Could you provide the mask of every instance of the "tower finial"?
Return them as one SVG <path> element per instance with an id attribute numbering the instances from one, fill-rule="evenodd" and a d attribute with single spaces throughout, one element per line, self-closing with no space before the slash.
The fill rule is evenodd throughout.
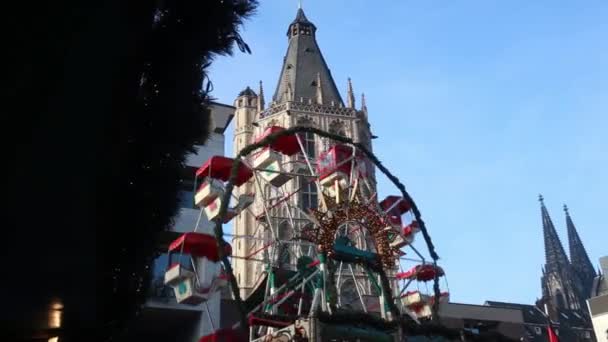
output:
<path id="1" fill-rule="evenodd" d="M 565 203 L 563 206 L 563 209 L 567 216 L 568 214 L 569 216 L 569 210 L 567 205 Z"/>
<path id="2" fill-rule="evenodd" d="M 544 205 L 544 198 L 541 193 L 540 195 L 539 193 L 538 199 L 540 203 Z"/>
<path id="3" fill-rule="evenodd" d="M 347 107 L 350 108 L 355 108 L 355 100 L 354 95 L 351 78 L 349 76 L 348 80 L 347 93 Z"/>
<path id="4" fill-rule="evenodd" d="M 365 94 L 362 91 L 361 98 L 361 110 L 365 112 L 367 112 L 367 110 Z"/>
<path id="5" fill-rule="evenodd" d="M 298 9 L 302 9 L 302 1 L 300 0 L 298 0 Z"/>
<path id="6" fill-rule="evenodd" d="M 263 109 L 264 111 L 265 103 L 263 89 L 262 81 L 260 79 L 259 83 L 258 102 L 258 112 L 261 112 Z"/>

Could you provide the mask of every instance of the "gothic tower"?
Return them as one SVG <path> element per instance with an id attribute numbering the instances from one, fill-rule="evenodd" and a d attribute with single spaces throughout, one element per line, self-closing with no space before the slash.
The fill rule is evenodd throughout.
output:
<path id="1" fill-rule="evenodd" d="M 582 295 L 584 299 L 590 298 L 594 280 L 597 275 L 595 270 L 589 258 L 570 215 L 568 208 L 565 204 L 564 209 L 566 216 L 566 221 L 569 245 L 570 259 L 573 270 L 580 281 L 582 289 Z"/>
<path id="2" fill-rule="evenodd" d="M 233 148 L 235 155 L 253 140 L 255 118 L 258 112 L 258 108 L 263 99 L 256 94 L 250 87 L 246 87 L 243 91 L 240 92 L 234 104 L 235 109 L 235 125 L 233 141 Z M 247 212 L 244 212 L 235 218 L 234 225 L 234 235 L 241 236 L 251 235 L 255 226 L 255 218 Z M 253 281 L 250 273 L 235 269 L 235 276 L 239 283 L 249 284 Z M 254 193 L 255 189 L 254 182 L 251 180 L 237 188 L 235 193 L 242 194 Z M 233 248 L 239 249 L 246 242 L 238 239 L 233 242 Z"/>
<path id="3" fill-rule="evenodd" d="M 539 200 L 541 204 L 541 212 L 545 250 L 545 264 L 541 281 L 543 297 L 539 303 L 541 305 L 546 304 L 553 319 L 559 320 L 558 313 L 563 310 L 575 310 L 583 314 L 587 312 L 584 300 L 587 299 L 582 296 L 582 286 L 569 261 L 544 203 L 543 197 L 539 195 Z"/>
<path id="4" fill-rule="evenodd" d="M 267 127 L 276 126 L 287 128 L 298 125 L 308 125 L 351 138 L 371 148 L 371 136 L 366 107 L 363 97 L 360 110 L 355 108 L 354 93 L 351 80 L 346 83 L 348 106 L 344 103 L 316 40 L 317 29 L 300 8 L 287 30 L 288 46 L 272 100 L 265 109 L 262 87 L 256 95 L 249 87 L 239 94 L 236 100 L 234 147 L 235 153 L 261 135 Z M 251 211 L 242 213 L 234 222 L 235 237 L 233 241 L 234 271 L 242 291 L 241 295 L 245 297 L 258 287 L 267 260 L 295 267 L 297 258 L 308 253 L 307 249 L 296 243 L 290 245 L 279 251 L 264 248 L 262 241 L 270 236 L 283 240 L 297 238 L 308 221 L 299 211 L 290 208 L 308 209 L 317 207 L 319 200 L 315 184 L 307 182 L 303 177 L 298 177 L 279 188 L 273 187 L 268 183 L 252 181 L 236 189 L 236 193 L 256 192 L 256 198 Z M 299 135 L 307 158 L 313 160 L 331 146 L 329 141 L 308 133 Z M 269 209 L 264 207 L 259 195 L 263 193 L 265 198 L 280 198 L 287 192 L 295 192 L 299 191 L 287 200 L 288 205 Z M 294 162 L 305 157 L 301 154 L 291 157 Z M 264 253 L 255 253 L 263 248 Z M 267 211 L 272 220 L 265 216 Z"/>

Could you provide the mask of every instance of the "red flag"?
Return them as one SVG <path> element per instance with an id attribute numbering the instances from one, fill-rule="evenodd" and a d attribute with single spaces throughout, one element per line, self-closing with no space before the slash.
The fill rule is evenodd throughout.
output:
<path id="1" fill-rule="evenodd" d="M 550 342 L 559 342 L 559 340 L 550 324 L 549 326 L 547 326 L 549 341 Z"/>

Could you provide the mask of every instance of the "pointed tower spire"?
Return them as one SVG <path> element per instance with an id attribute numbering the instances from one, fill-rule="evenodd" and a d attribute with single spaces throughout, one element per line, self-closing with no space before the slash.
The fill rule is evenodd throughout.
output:
<path id="1" fill-rule="evenodd" d="M 569 262 L 551 219 L 544 203 L 544 199 L 542 195 L 539 195 L 539 199 L 541 206 L 541 213 L 543 228 L 546 261 L 545 270 L 549 273 L 559 271 L 568 267 Z"/>
<path id="2" fill-rule="evenodd" d="M 569 213 L 568 207 L 564 204 L 564 211 L 566 215 L 566 221 L 568 237 L 570 257 L 571 264 L 573 267 L 574 272 L 576 272 L 582 282 L 583 288 L 586 291 L 590 291 L 593 283 L 593 279 L 597 276 L 596 272 L 590 260 L 572 219 Z"/>
<path id="3" fill-rule="evenodd" d="M 355 99 L 352 84 L 351 78 L 349 76 L 348 80 L 347 93 L 347 107 L 350 108 L 355 108 Z"/>
<path id="4" fill-rule="evenodd" d="M 258 102 L 258 109 L 257 107 L 258 112 L 260 112 L 264 110 L 265 104 L 263 89 L 262 81 L 260 79 L 259 83 Z"/>
<path id="5" fill-rule="evenodd" d="M 294 100 L 306 102 L 317 102 L 316 98 L 320 86 L 323 97 L 323 104 L 328 105 L 333 102 L 337 107 L 345 106 L 316 40 L 316 26 L 308 20 L 302 8 L 298 8 L 296 17 L 288 27 L 287 34 L 289 42 L 276 90 L 273 97 L 273 102 L 280 103 Z M 288 86 L 291 87 L 292 97 L 286 97 Z M 284 82 L 287 77 L 290 82 Z"/>

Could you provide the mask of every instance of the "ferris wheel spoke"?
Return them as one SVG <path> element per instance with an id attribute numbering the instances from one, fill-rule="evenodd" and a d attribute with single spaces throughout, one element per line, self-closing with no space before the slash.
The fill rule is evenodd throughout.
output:
<path id="1" fill-rule="evenodd" d="M 338 302 L 340 305 L 341 307 L 341 292 L 342 286 L 341 282 L 342 274 L 343 262 L 341 261 L 340 260 L 338 272 L 337 287 L 337 292 Z"/>
<path id="2" fill-rule="evenodd" d="M 322 188 L 319 183 L 318 181 L 318 175 L 315 177 L 316 173 L 309 158 L 308 154 L 302 143 L 301 139 L 299 135 L 296 135 L 297 141 L 300 148 L 302 154 L 309 169 L 311 176 L 317 178 L 317 181 L 315 181 L 315 184 L 317 188 L 317 193 L 320 200 L 323 208 L 327 208 L 327 204 L 326 203 L 323 195 L 322 194 Z"/>
<path id="3" fill-rule="evenodd" d="M 366 205 L 370 205 L 375 200 L 377 200 L 377 193 L 372 187 L 370 183 L 368 178 L 363 178 L 363 185 L 366 187 L 364 188 L 368 191 L 361 191 L 361 193 L 360 194 L 363 200 L 362 202 Z M 367 195 L 369 192 L 369 196 Z"/>
<path id="4" fill-rule="evenodd" d="M 356 149 L 354 145 L 350 145 L 352 151 L 350 163 L 350 169 L 348 183 L 348 197 L 347 197 L 350 202 L 352 198 L 354 193 L 355 193 L 354 184 L 353 180 L 357 178 L 356 177 L 355 173 L 358 173 L 356 169 L 355 170 L 356 162 Z"/>
<path id="5" fill-rule="evenodd" d="M 355 284 L 355 288 L 361 303 L 363 311 L 366 313 L 367 313 L 367 308 L 364 301 L 363 297 L 359 288 L 359 285 L 354 272 L 351 264 L 348 265 L 354 284 Z"/>
<path id="6" fill-rule="evenodd" d="M 257 187 L 260 194 L 262 194 L 263 200 L 261 201 L 264 211 L 266 220 L 270 231 L 274 239 L 277 239 L 277 235 L 276 235 L 271 221 L 271 217 L 268 209 L 266 205 L 265 192 L 264 192 L 260 181 L 257 173 L 254 173 L 254 181 Z"/>
<path id="7" fill-rule="evenodd" d="M 411 244 L 408 244 L 407 246 L 412 249 L 415 253 L 416 254 L 419 256 L 422 262 L 422 263 L 426 263 L 425 260 L 424 256 Z"/>

